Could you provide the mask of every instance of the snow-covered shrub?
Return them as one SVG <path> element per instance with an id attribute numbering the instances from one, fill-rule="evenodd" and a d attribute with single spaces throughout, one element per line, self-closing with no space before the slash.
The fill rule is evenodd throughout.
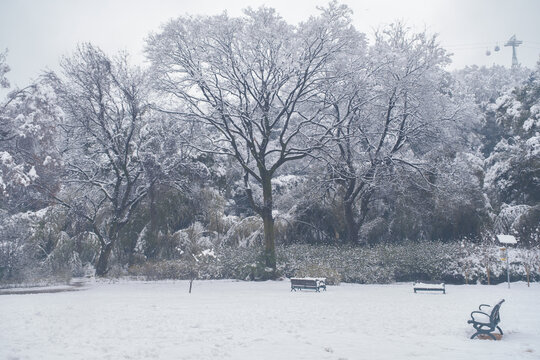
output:
<path id="1" fill-rule="evenodd" d="M 44 215 L 44 211 L 32 212 L 27 212 L 10 215 L 5 212 L 0 213 L 0 282 L 15 282 L 32 281 L 34 276 L 40 274 L 39 262 L 35 261 L 35 256 L 37 249 L 33 246 L 29 240 L 31 238 L 33 230 L 33 225 Z"/>
<path id="2" fill-rule="evenodd" d="M 512 233 L 515 229 L 515 224 L 520 220 L 521 216 L 525 214 L 529 211 L 531 207 L 527 205 L 518 205 L 512 206 L 505 204 L 503 204 L 500 211 L 498 215 L 495 219 L 494 224 L 495 232 L 499 234 L 508 234 Z"/>
<path id="3" fill-rule="evenodd" d="M 398 244 L 381 244 L 369 247 L 295 244 L 278 246 L 276 250 L 279 275 L 287 277 L 326 277 L 329 285 L 341 282 L 356 283 L 386 283 L 421 280 L 443 281 L 447 283 L 463 284 L 466 280 L 470 283 L 487 283 L 487 267 L 490 272 L 490 283 L 494 284 L 506 281 L 506 263 L 499 259 L 499 246 L 488 243 L 484 245 L 465 241 L 461 243 L 409 242 Z M 265 279 L 265 269 L 260 260 L 260 247 L 240 247 L 222 246 L 215 249 L 217 259 L 200 263 L 198 271 L 200 279 L 224 279 L 257 280 Z M 129 273 L 149 279 L 189 279 L 191 272 L 190 264 L 184 258 L 172 261 L 148 262 L 130 268 Z M 527 249 L 510 249 L 511 271 L 511 281 L 526 280 L 524 253 Z M 540 265 L 531 260 L 529 268 L 531 282 L 540 280 Z M 528 259 L 536 259 L 540 256 L 540 249 L 531 249 Z"/>
<path id="4" fill-rule="evenodd" d="M 89 267 L 91 267 L 99 248 L 96 237 L 91 233 L 84 231 L 73 231 L 73 227 L 79 226 L 74 218 L 71 218 L 69 213 L 65 208 L 57 206 L 53 206 L 42 210 L 43 214 L 41 218 L 32 225 L 32 234 L 29 240 L 30 245 L 35 249 L 35 258 L 40 264 L 42 271 L 46 272 L 53 276 L 61 274 L 66 277 L 74 276 L 78 277 L 85 276 Z"/>
<path id="5" fill-rule="evenodd" d="M 223 243 L 228 245 L 245 247 L 261 243 L 263 237 L 262 224 L 262 219 L 258 216 L 252 216 L 239 220 L 236 224 L 232 225 L 224 236 Z"/>
<path id="6" fill-rule="evenodd" d="M 134 276 L 143 278 L 147 280 L 183 279 L 189 279 L 191 274 L 191 268 L 189 263 L 176 260 L 165 260 L 163 261 L 148 261 L 144 263 L 132 266 L 128 269 L 128 274 Z"/>
<path id="7" fill-rule="evenodd" d="M 518 260 L 522 265 L 525 271 L 525 274 L 527 278 L 527 282 L 531 280 L 531 277 L 534 280 L 536 274 L 535 269 L 538 269 L 540 274 L 540 252 L 536 249 L 525 249 L 520 251 L 518 255 Z"/>
<path id="8" fill-rule="evenodd" d="M 257 247 L 232 247 L 226 246 L 217 249 L 217 255 L 219 260 L 218 271 L 219 278 L 229 278 L 245 280 L 253 279 L 255 278 L 258 259 L 261 250 Z"/>
<path id="9" fill-rule="evenodd" d="M 537 205 L 530 208 L 513 222 L 512 227 L 513 232 L 517 237 L 520 241 L 520 244 L 533 248 L 538 248 L 540 245 L 540 205 Z"/>
<path id="10" fill-rule="evenodd" d="M 8 215 L 4 213 L 0 217 L 0 281 L 14 283 L 38 283 L 63 282 L 74 276 L 86 276 L 90 269 L 98 249 L 95 238 L 89 232 L 81 231 L 72 236 L 72 227 L 75 226 L 64 208 L 52 206 L 35 212 L 27 212 Z"/>
<path id="11" fill-rule="evenodd" d="M 309 277 L 326 278 L 326 284 L 331 285 L 339 285 L 341 281 L 341 275 L 338 271 L 334 269 L 318 263 L 312 264 L 305 264 L 305 267 L 300 267 L 296 272 L 294 276 L 297 277 Z"/>
<path id="12" fill-rule="evenodd" d="M 381 244 L 371 247 L 341 247 L 322 245 L 294 245 L 278 247 L 278 260 L 282 274 L 288 277 L 295 276 L 299 270 L 306 268 L 313 267 L 324 269 L 340 274 L 342 281 L 358 283 L 388 283 L 396 281 L 406 281 L 425 280 L 444 281 L 448 283 L 464 283 L 467 276 L 469 283 L 487 282 L 486 268 L 489 260 L 491 276 L 491 283 L 503 282 L 506 278 L 505 265 L 497 256 L 499 250 L 498 246 L 493 245 L 481 246 L 466 242 L 463 248 L 459 243 L 415 242 L 409 242 L 402 244 Z M 517 259 L 522 249 L 511 249 L 514 266 L 511 270 L 513 280 L 524 279 L 523 267 Z M 535 270 L 536 276 L 540 275 L 540 268 Z M 325 276 L 323 273 L 316 276 Z"/>

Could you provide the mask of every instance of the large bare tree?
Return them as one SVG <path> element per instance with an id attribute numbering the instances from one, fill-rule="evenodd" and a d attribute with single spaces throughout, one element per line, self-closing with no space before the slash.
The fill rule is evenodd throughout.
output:
<path id="1" fill-rule="evenodd" d="M 176 113 L 200 125 L 208 131 L 202 129 L 197 144 L 199 149 L 206 152 L 231 156 L 243 170 L 246 192 L 252 208 L 263 219 L 264 233 L 264 256 L 266 266 L 272 270 L 276 268 L 272 181 L 282 165 L 312 156 L 316 150 L 324 146 L 335 119 L 326 115 L 324 98 L 320 92 L 320 84 L 336 76 L 330 65 L 342 54 L 363 45 L 363 37 L 351 26 L 348 9 L 333 2 L 318 15 L 297 26 L 289 25 L 271 9 L 246 10 L 244 17 L 230 18 L 226 14 L 209 17 L 181 17 L 166 24 L 161 32 L 148 38 L 147 53 L 153 65 L 157 86 L 167 97 L 162 106 L 164 110 Z M 250 183 L 255 183 L 262 193 L 258 195 Z"/>

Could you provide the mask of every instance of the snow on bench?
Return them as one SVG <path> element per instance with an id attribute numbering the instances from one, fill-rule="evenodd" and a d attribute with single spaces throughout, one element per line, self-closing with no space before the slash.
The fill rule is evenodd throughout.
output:
<path id="1" fill-rule="evenodd" d="M 445 283 L 431 282 L 418 282 L 418 281 L 413 283 L 414 294 L 418 292 L 416 291 L 441 291 L 444 295 L 445 293 Z"/>
<path id="2" fill-rule="evenodd" d="M 318 293 L 322 288 L 326 292 L 326 278 L 291 278 L 291 291 L 299 289 L 300 290 L 305 289 L 309 289 L 316 290 Z"/>

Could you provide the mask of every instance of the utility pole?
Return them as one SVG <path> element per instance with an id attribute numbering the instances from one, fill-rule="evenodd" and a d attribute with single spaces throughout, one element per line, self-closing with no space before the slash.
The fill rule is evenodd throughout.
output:
<path id="1" fill-rule="evenodd" d="M 521 43 L 522 45 L 522 41 L 518 40 L 517 40 L 515 35 L 514 35 L 505 43 L 505 47 L 508 46 L 512 46 L 513 53 L 512 56 L 512 68 L 514 68 L 518 66 L 518 62 L 516 53 L 516 49 Z"/>

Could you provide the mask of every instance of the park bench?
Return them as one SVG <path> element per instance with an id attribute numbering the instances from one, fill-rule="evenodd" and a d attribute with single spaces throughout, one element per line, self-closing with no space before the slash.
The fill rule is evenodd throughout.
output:
<path id="1" fill-rule="evenodd" d="M 490 305 L 485 304 L 481 304 L 478 311 L 471 312 L 471 320 L 468 320 L 468 323 L 473 325 L 473 326 L 476 331 L 477 332 L 470 337 L 472 339 L 480 335 L 486 335 L 495 340 L 502 337 L 503 333 L 502 329 L 498 325 L 500 321 L 499 311 L 502 304 L 505 300 L 503 299 L 496 304 L 496 305 L 492 307 L 490 312 L 488 313 L 482 310 L 483 307 L 491 307 Z M 499 330 L 500 334 L 491 334 L 495 329 Z"/>
<path id="2" fill-rule="evenodd" d="M 291 278 L 291 291 L 301 290 L 306 289 L 310 289 L 315 290 L 318 292 L 322 289 L 326 291 L 326 278 Z"/>
<path id="3" fill-rule="evenodd" d="M 445 294 L 445 285 L 444 283 L 434 282 L 421 282 L 417 281 L 413 283 L 414 294 L 418 292 L 416 291 L 439 291 Z"/>

